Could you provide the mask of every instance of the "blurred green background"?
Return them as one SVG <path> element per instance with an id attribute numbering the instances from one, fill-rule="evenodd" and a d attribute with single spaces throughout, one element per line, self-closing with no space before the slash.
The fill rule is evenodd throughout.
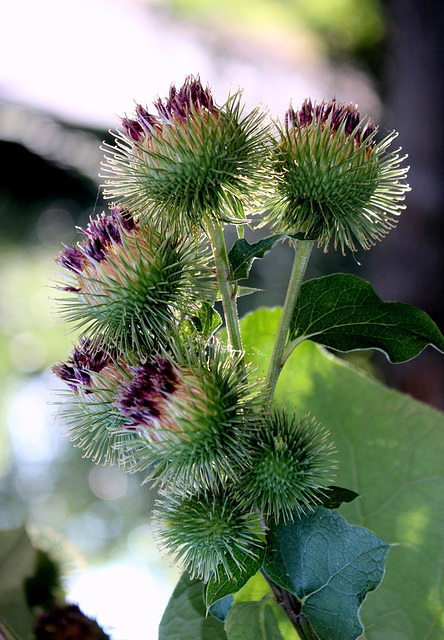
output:
<path id="1" fill-rule="evenodd" d="M 216 100 L 223 103 L 230 89 L 243 88 L 248 107 L 261 102 L 275 116 L 282 117 L 291 99 L 296 106 L 306 97 L 354 102 L 381 124 L 381 133 L 396 127 L 402 147 L 409 154 L 411 193 L 398 227 L 380 246 L 352 257 L 316 252 L 309 276 L 348 270 L 372 281 L 378 294 L 386 300 L 398 300 L 422 307 L 443 329 L 443 122 L 443 12 L 440 4 L 427 0 L 230 0 L 221 3 L 213 0 L 58 0 L 18 0 L 5 4 L 0 42 L 0 146 L 2 162 L 0 177 L 0 529 L 9 529 L 28 523 L 58 531 L 71 541 L 97 573 L 79 574 L 71 584 L 72 598 L 84 594 L 84 608 L 115 629 L 113 637 L 140 638 L 141 623 L 146 630 L 145 638 L 156 637 L 155 627 L 177 574 L 162 562 L 149 533 L 149 515 L 154 496 L 147 486 L 139 487 L 141 478 L 111 468 L 94 466 L 61 435 L 54 403 L 57 382 L 49 371 L 52 364 L 68 355 L 72 338 L 51 314 L 52 280 L 57 269 L 53 259 L 64 243 L 76 243 L 75 225 L 86 226 L 90 216 L 107 209 L 99 191 L 100 145 L 118 123 L 117 115 L 131 114 L 135 101 L 145 104 L 166 93 L 171 82 L 181 83 L 188 73 L 198 74 L 215 89 Z M 429 349 L 414 362 L 391 368 L 376 354 L 369 363 L 387 383 L 443 410 L 443 359 Z M 291 256 L 284 245 L 254 266 L 254 285 L 267 291 L 241 300 L 241 312 L 260 304 L 281 304 Z M 150 588 L 161 599 L 148 618 L 142 602 Z M 111 583 L 114 599 L 104 587 Z"/>

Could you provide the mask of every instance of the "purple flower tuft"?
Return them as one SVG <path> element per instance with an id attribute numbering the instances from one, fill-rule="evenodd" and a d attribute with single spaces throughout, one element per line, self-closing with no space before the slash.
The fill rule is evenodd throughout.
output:
<path id="1" fill-rule="evenodd" d="M 85 256 L 98 262 L 102 261 L 106 256 L 109 246 L 114 243 L 118 244 L 122 244 L 122 231 L 129 231 L 135 228 L 135 224 L 134 220 L 127 210 L 121 207 L 111 208 L 109 215 L 103 213 L 95 219 L 91 219 L 86 229 L 81 230 L 88 236 L 88 240 L 80 245 Z"/>
<path id="2" fill-rule="evenodd" d="M 124 129 L 128 137 L 137 142 L 141 142 L 144 137 L 144 130 L 142 126 L 135 120 L 124 117 L 125 118 L 121 118 L 121 122 Z"/>
<path id="3" fill-rule="evenodd" d="M 160 116 L 165 119 L 169 120 L 175 118 L 185 123 L 189 115 L 196 111 L 206 110 L 211 113 L 216 112 L 212 94 L 209 87 L 203 88 L 199 77 L 188 76 L 183 85 L 178 91 L 174 85 L 170 86 L 169 97 L 163 102 L 160 98 L 156 101 L 155 106 Z"/>
<path id="4" fill-rule="evenodd" d="M 173 394 L 179 381 L 178 377 L 171 362 L 165 359 L 159 358 L 151 362 L 144 363 L 132 369 L 133 379 L 130 384 L 120 389 L 117 405 L 121 412 L 136 425 L 151 425 L 153 421 L 160 418 L 165 399 Z"/>
<path id="5" fill-rule="evenodd" d="M 65 250 L 60 252 L 55 259 L 56 263 L 60 266 L 76 273 L 78 273 L 82 271 L 85 265 L 85 256 L 79 248 L 75 247 L 71 247 L 67 245 L 63 245 L 65 248 Z"/>
<path id="6" fill-rule="evenodd" d="M 91 219 L 86 229 L 80 229 L 88 236 L 87 240 L 74 247 L 65 245 L 65 250 L 59 253 L 55 259 L 58 265 L 76 273 L 80 273 L 85 269 L 88 260 L 92 260 L 96 262 L 101 262 L 106 256 L 109 246 L 113 243 L 122 244 L 122 231 L 130 231 L 134 229 L 136 224 L 128 209 L 122 207 L 112 207 L 108 215 L 103 213 L 95 219 Z M 72 291 L 79 290 L 74 287 L 64 289 Z"/>
<path id="7" fill-rule="evenodd" d="M 285 115 L 285 127 L 287 131 L 292 128 L 297 127 L 302 129 L 311 125 L 320 123 L 322 127 L 327 125 L 334 134 L 341 129 L 349 136 L 355 132 L 354 137 L 355 146 L 359 146 L 363 142 L 367 140 L 367 144 L 373 147 L 375 143 L 374 139 L 375 127 L 373 121 L 368 121 L 365 126 L 359 127 L 361 121 L 361 117 L 357 105 L 340 103 L 333 99 L 328 102 L 324 101 L 319 104 L 314 106 L 311 100 L 307 98 L 304 102 L 300 110 L 296 113 L 291 107 Z"/>
<path id="8" fill-rule="evenodd" d="M 156 116 L 149 113 L 145 108 L 140 105 L 136 105 L 135 117 L 132 119 L 125 117 L 121 119 L 122 125 L 128 137 L 137 142 L 143 142 L 147 136 L 151 136 L 154 131 L 161 131 L 162 126 L 159 120 Z"/>
<path id="9" fill-rule="evenodd" d="M 94 343 L 87 337 L 80 339 L 79 345 L 74 348 L 72 355 L 65 363 L 60 363 L 53 366 L 52 371 L 56 375 L 68 385 L 73 391 L 77 391 L 80 385 L 87 387 L 91 387 L 91 372 L 99 372 L 112 361 L 111 355 L 96 343 Z"/>

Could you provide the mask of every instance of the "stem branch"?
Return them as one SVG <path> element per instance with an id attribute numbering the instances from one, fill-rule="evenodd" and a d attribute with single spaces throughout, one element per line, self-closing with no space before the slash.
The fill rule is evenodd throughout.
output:
<path id="1" fill-rule="evenodd" d="M 262 574 L 269 585 L 275 597 L 277 602 L 285 612 L 296 630 L 301 640 L 318 640 L 312 628 L 304 614 L 301 611 L 301 605 L 298 599 L 293 594 L 274 583 L 262 570 Z"/>
<path id="2" fill-rule="evenodd" d="M 218 284 L 221 295 L 229 341 L 232 349 L 241 351 L 243 349 L 237 308 L 236 293 L 237 287 L 232 282 L 227 251 L 221 223 L 217 221 L 208 223 L 208 231 L 216 267 Z"/>
<path id="3" fill-rule="evenodd" d="M 283 365 L 283 354 L 288 334 L 289 327 L 301 286 L 303 280 L 314 241 L 303 240 L 294 245 L 296 252 L 282 313 L 268 372 L 267 381 L 267 387 L 271 400 L 274 394 L 278 378 Z"/>

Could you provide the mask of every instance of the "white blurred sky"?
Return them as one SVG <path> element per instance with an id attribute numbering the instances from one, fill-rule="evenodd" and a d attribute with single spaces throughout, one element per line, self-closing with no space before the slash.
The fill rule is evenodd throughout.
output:
<path id="1" fill-rule="evenodd" d="M 36 106 L 68 121 L 104 128 L 115 125 L 117 116 L 133 110 L 134 101 L 146 104 L 158 95 L 164 97 L 171 82 L 181 83 L 186 75 L 200 73 L 202 80 L 214 86 L 218 101 L 222 102 L 231 88 L 244 87 L 247 103 L 252 106 L 262 102 L 269 106 L 273 114 L 284 112 L 290 99 L 297 103 L 309 96 L 318 99 L 336 97 L 342 100 L 359 102 L 363 111 L 370 111 L 375 115 L 376 99 L 363 76 L 344 68 L 333 69 L 318 59 L 295 60 L 294 56 L 256 42 L 230 42 L 230 34 L 225 32 L 222 45 L 209 31 L 173 19 L 158 0 L 157 9 L 135 0 L 3 0 L 0 27 L 0 99 Z"/>

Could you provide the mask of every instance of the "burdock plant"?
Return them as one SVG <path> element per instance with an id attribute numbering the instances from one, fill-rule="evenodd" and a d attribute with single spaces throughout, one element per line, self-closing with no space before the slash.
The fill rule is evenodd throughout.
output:
<path id="1" fill-rule="evenodd" d="M 296 347 L 309 340 L 338 351 L 378 348 L 394 362 L 409 360 L 429 344 L 443 350 L 444 340 L 434 323 L 422 312 L 406 305 L 381 302 L 367 282 L 341 273 L 303 282 L 313 244 L 346 250 L 368 249 L 391 229 L 404 206 L 406 169 L 398 150 L 390 150 L 395 132 L 380 140 L 377 127 L 352 104 L 306 101 L 298 111 L 290 107 L 282 123 L 267 120 L 259 108 L 247 113 L 237 92 L 220 105 L 198 77 L 188 77 L 181 88 L 171 87 L 168 98 L 155 100 L 153 109 L 137 104 L 134 115 L 123 117 L 113 145 L 106 145 L 102 172 L 105 177 L 104 195 L 112 201 L 109 210 L 90 220 L 77 245 L 65 248 L 56 258 L 64 273 L 57 281 L 58 313 L 80 335 L 68 361 L 54 365 L 54 372 L 68 387 L 60 402 L 60 415 L 74 443 L 97 462 L 116 463 L 137 472 L 159 489 L 154 516 L 155 537 L 161 549 L 185 571 L 162 620 L 159 639 L 259 638 L 278 640 L 297 636 L 305 640 L 354 640 L 364 633 L 359 610 L 366 595 L 381 583 L 388 544 L 363 527 L 349 525 L 335 510 L 357 497 L 358 485 L 345 489 L 333 483 L 337 472 L 336 451 L 328 431 L 329 410 L 321 420 L 291 399 L 292 376 L 279 386 L 281 371 L 301 372 Z M 275 311 L 258 310 L 240 323 L 236 305 L 252 263 L 285 239 L 295 250 L 295 259 L 278 327 Z M 275 233 L 252 244 L 243 237 L 244 226 L 270 224 Z M 238 238 L 228 252 L 223 231 L 230 223 L 237 228 Z M 333 357 L 316 352 L 325 363 Z M 310 379 L 304 387 L 310 399 Z"/>

